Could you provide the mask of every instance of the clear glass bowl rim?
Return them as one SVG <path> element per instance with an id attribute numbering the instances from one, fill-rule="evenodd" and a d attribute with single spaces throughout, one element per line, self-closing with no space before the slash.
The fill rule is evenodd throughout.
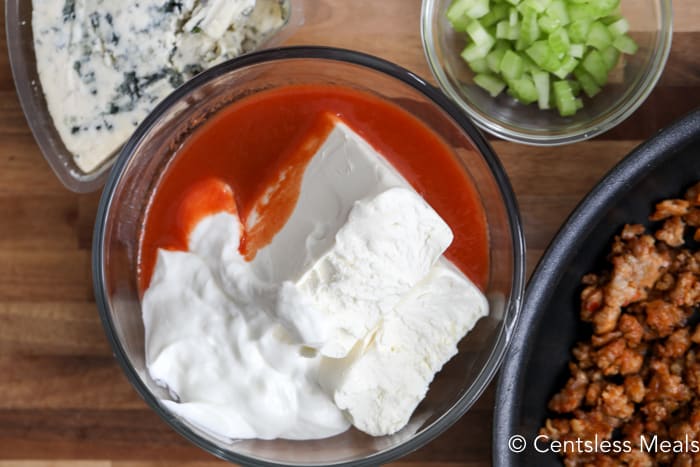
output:
<path id="1" fill-rule="evenodd" d="M 427 444 L 457 421 L 478 399 L 496 374 L 505 355 L 520 313 L 525 281 L 525 243 L 517 201 L 505 171 L 486 139 L 467 117 L 440 91 L 410 71 L 385 60 L 359 52 L 331 47 L 306 46 L 270 49 L 245 55 L 211 68 L 181 86 L 159 104 L 139 126 L 120 152 L 108 178 L 100 200 L 94 229 L 92 255 L 93 284 L 96 301 L 103 326 L 116 358 L 131 384 L 150 407 L 179 434 L 200 448 L 226 461 L 257 467 L 296 466 L 303 464 L 275 463 L 224 450 L 196 434 L 171 414 L 160 407 L 156 399 L 144 384 L 129 360 L 115 332 L 105 286 L 104 266 L 105 231 L 114 193 L 122 178 L 123 170 L 132 156 L 134 150 L 166 111 L 192 90 L 220 76 L 248 66 L 284 60 L 299 59 L 324 60 L 361 66 L 385 74 L 414 88 L 443 110 L 465 131 L 486 162 L 500 190 L 509 224 L 513 251 L 513 281 L 507 303 L 504 307 L 503 323 L 486 364 L 481 370 L 471 387 L 452 407 L 428 428 L 397 446 L 360 459 L 328 464 L 334 467 L 368 467 L 386 463 L 403 456 Z M 324 464 L 312 464 L 319 467 Z"/>
<path id="2" fill-rule="evenodd" d="M 507 128 L 498 123 L 497 119 L 487 119 L 466 102 L 452 85 L 439 61 L 432 32 L 433 19 L 437 0 L 422 0 L 420 30 L 424 53 L 432 73 L 443 91 L 482 129 L 504 140 L 534 146 L 555 146 L 569 144 L 587 140 L 606 132 L 621 123 L 629 117 L 642 105 L 654 88 L 663 73 L 671 49 L 673 32 L 673 15 L 672 0 L 659 0 L 661 11 L 661 20 L 660 39 L 647 68 L 647 73 L 634 94 L 599 124 L 588 126 L 565 135 L 543 135 L 521 132 Z"/>

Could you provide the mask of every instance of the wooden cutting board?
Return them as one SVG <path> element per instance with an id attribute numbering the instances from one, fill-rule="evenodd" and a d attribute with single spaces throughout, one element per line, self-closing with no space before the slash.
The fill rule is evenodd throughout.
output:
<path id="1" fill-rule="evenodd" d="M 227 465 L 186 442 L 155 415 L 136 394 L 120 371 L 104 336 L 93 299 L 90 274 L 90 246 L 99 193 L 78 196 L 66 190 L 53 175 L 33 139 L 17 100 L 9 67 L 3 18 L 0 28 L 0 467 L 149 467 L 154 466 L 205 467 Z M 696 0 L 674 0 L 675 28 L 673 48 L 664 75 L 648 101 L 625 123 L 595 140 L 557 148 L 535 148 L 499 141 L 492 142 L 510 177 L 520 204 L 528 246 L 528 271 L 532 269 L 568 213 L 601 176 L 635 146 L 667 124 L 700 105 L 700 2 Z M 287 43 L 291 45 L 328 45 L 360 50 L 389 59 L 432 81 L 421 47 L 419 31 L 420 0 L 308 0 L 306 24 Z M 406 467 L 490 466 L 494 383 L 471 411 L 435 441 L 394 465 Z"/>

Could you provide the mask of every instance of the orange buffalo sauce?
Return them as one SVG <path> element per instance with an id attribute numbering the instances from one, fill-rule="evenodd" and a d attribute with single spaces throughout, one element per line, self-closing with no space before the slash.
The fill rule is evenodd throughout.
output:
<path id="1" fill-rule="evenodd" d="M 483 208 L 468 176 L 444 142 L 415 117 L 398 107 L 369 94 L 339 86 L 296 85 L 257 93 L 234 103 L 218 113 L 194 132 L 168 165 L 152 196 L 139 243 L 139 285 L 142 292 L 147 288 L 155 265 L 157 249 L 186 250 L 188 234 L 202 217 L 221 211 L 237 212 L 244 227 L 240 250 L 247 259 L 252 259 L 259 248 L 265 246 L 287 221 L 295 206 L 306 165 L 332 129 L 332 120 L 322 116 L 336 115 L 384 156 L 442 217 L 454 232 L 454 241 L 444 255 L 481 288 L 485 288 L 488 278 L 488 238 Z"/>

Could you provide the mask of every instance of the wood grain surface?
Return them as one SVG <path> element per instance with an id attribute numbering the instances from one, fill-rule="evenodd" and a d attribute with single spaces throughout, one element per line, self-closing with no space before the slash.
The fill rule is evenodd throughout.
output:
<path id="1" fill-rule="evenodd" d="M 42 157 L 23 116 L 14 89 L 8 62 L 3 18 L 0 28 L 0 467 L 213 467 L 225 464 L 183 440 L 145 406 L 120 371 L 103 334 L 93 299 L 90 275 L 90 253 L 92 229 L 99 194 L 79 195 L 70 193 L 58 181 Z M 675 18 L 674 44 L 666 71 L 650 98 L 632 117 L 617 128 L 592 141 L 556 148 L 535 148 L 499 141 L 492 142 L 510 177 L 520 204 L 528 245 L 528 271 L 532 269 L 568 213 L 601 176 L 635 146 L 662 127 L 700 105 L 700 2 L 696 0 L 674 0 Z M 315 44 L 357 49 L 389 59 L 431 80 L 421 46 L 419 30 L 420 0 L 308 0 L 306 24 L 287 43 L 292 44 Z M 457 467 L 490 465 L 494 383 L 469 413 L 434 442 L 392 465 L 404 467 Z"/>

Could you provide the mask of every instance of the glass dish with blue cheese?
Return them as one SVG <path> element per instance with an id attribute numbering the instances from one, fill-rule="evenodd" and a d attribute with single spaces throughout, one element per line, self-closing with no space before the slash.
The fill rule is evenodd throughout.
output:
<path id="1" fill-rule="evenodd" d="M 179 1 L 155 0 L 120 2 L 105 0 L 36 0 L 25 2 L 7 2 L 8 26 L 8 44 L 17 89 L 26 116 L 45 157 L 64 184 L 73 191 L 89 191 L 99 188 L 116 153 L 150 111 L 174 89 L 201 71 L 221 62 L 284 39 L 301 20 L 301 7 L 286 0 Z"/>

